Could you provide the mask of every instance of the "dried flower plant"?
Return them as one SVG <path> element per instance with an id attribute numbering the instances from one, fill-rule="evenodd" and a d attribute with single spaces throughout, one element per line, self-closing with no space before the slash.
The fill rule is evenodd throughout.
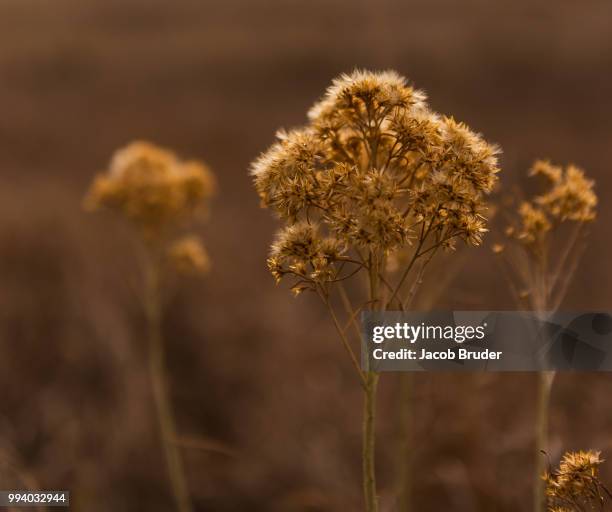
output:
<path id="1" fill-rule="evenodd" d="M 601 452 L 590 451 L 569 452 L 565 453 L 557 469 L 548 471 L 542 476 L 545 486 L 548 512 L 568 512 L 594 510 L 605 510 L 605 504 L 610 505 L 612 496 L 599 477 L 599 467 L 604 461 L 600 458 Z"/>
<path id="2" fill-rule="evenodd" d="M 391 71 L 379 73 L 357 71 L 335 79 L 322 99 L 310 109 L 308 125 L 291 131 L 278 131 L 277 142 L 251 164 L 251 172 L 263 206 L 272 209 L 284 224 L 272 245 L 268 265 L 276 281 L 288 279 L 295 294 L 310 290 L 319 296 L 328 309 L 336 329 L 364 390 L 363 461 L 363 480 L 366 509 L 370 512 L 378 509 L 374 465 L 374 432 L 376 392 L 379 375 L 370 369 L 361 370 L 350 340 L 350 327 L 360 336 L 356 316 L 365 308 L 376 310 L 403 309 L 422 279 L 425 268 L 439 249 L 452 250 L 459 239 L 472 246 L 479 245 L 486 230 L 485 198 L 497 180 L 497 149 L 462 123 L 433 113 L 427 106 L 424 93 L 409 86 L 404 78 Z M 360 298 L 356 288 L 346 290 L 358 276 L 367 282 L 367 297 Z M 348 319 L 341 323 L 337 305 L 336 291 Z M 408 258 L 397 257 L 407 252 Z"/>
<path id="3" fill-rule="evenodd" d="M 596 219 L 597 196 L 594 191 L 594 181 L 586 178 L 584 171 L 573 165 L 564 168 L 539 159 L 532 167 L 528 175 L 544 177 L 548 187 L 544 192 L 520 203 L 505 232 L 507 244 L 494 244 L 493 251 L 502 258 L 511 288 L 519 305 L 541 313 L 548 313 L 557 311 L 566 295 L 568 287 L 575 272 L 583 248 L 586 226 Z M 544 490 L 540 478 L 544 464 L 541 453 L 547 449 L 548 435 L 548 413 L 551 389 L 555 376 L 554 372 L 539 372 L 538 381 L 536 431 L 536 460 L 534 510 L 540 512 L 544 504 Z"/>
<path id="4" fill-rule="evenodd" d="M 580 241 L 586 226 L 596 218 L 597 197 L 593 189 L 594 181 L 588 179 L 582 170 L 572 165 L 563 168 L 546 161 L 536 161 L 529 172 L 529 176 L 543 176 L 548 184 L 547 190 L 527 201 L 522 201 L 505 232 L 509 243 L 494 245 L 494 252 L 503 257 L 512 273 L 511 283 L 517 301 L 535 311 L 556 311 L 562 303 L 575 270 L 580 253 Z M 571 225 L 572 229 L 569 234 L 563 228 Z"/>
<path id="5" fill-rule="evenodd" d="M 181 512 L 190 512 L 192 508 L 181 455 L 177 445 L 176 427 L 167 382 L 161 325 L 162 319 L 162 294 L 165 276 L 172 270 L 191 275 L 204 274 L 209 268 L 208 256 L 199 238 L 193 234 L 177 239 L 181 232 L 195 221 L 204 218 L 207 213 L 209 201 L 215 190 L 215 182 L 211 171 L 199 162 L 181 160 L 172 152 L 145 142 L 135 142 L 115 152 L 108 171 L 96 177 L 85 199 L 85 207 L 89 210 L 109 210 L 128 220 L 135 228 L 145 248 L 144 269 L 144 300 L 149 332 L 149 369 L 162 443 L 177 509 Z"/>

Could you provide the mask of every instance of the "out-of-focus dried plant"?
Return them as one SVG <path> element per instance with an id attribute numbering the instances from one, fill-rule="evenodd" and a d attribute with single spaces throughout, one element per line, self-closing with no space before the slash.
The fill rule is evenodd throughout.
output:
<path id="1" fill-rule="evenodd" d="M 498 148 L 488 143 L 464 124 L 432 112 L 427 106 L 424 93 L 409 86 L 404 78 L 391 71 L 377 73 L 355 71 L 335 79 L 322 99 L 311 108 L 307 126 L 289 131 L 278 131 L 277 142 L 251 164 L 251 172 L 263 206 L 272 209 L 284 224 L 272 245 L 268 266 L 277 282 L 289 278 L 294 293 L 312 291 L 319 296 L 328 309 L 336 329 L 364 390 L 363 459 L 363 481 L 366 509 L 370 512 L 378 509 L 374 464 L 376 391 L 379 375 L 370 369 L 361 370 L 351 343 L 351 329 L 360 337 L 356 318 L 363 309 L 382 310 L 405 307 L 421 282 L 426 267 L 440 248 L 451 251 L 459 239 L 472 246 L 479 245 L 486 230 L 486 198 L 496 181 Z M 367 296 L 363 297 L 352 283 L 359 276 L 367 283 Z M 342 305 L 347 319 L 341 321 L 337 303 Z M 405 260 L 397 256 L 407 251 L 409 255 Z"/>
<path id="2" fill-rule="evenodd" d="M 549 186 L 544 192 L 520 203 L 505 231 L 507 243 L 494 245 L 493 251 L 503 258 L 511 275 L 510 281 L 517 302 L 536 311 L 556 311 L 563 301 L 580 256 L 581 242 L 588 224 L 596 219 L 597 196 L 594 191 L 594 181 L 587 178 L 582 170 L 572 164 L 564 168 L 539 159 L 530 169 L 529 176 L 543 176 Z"/>
<path id="3" fill-rule="evenodd" d="M 108 210 L 118 214 L 134 226 L 145 249 L 143 265 L 144 281 L 144 302 L 149 331 L 149 366 L 153 393 L 163 448 L 177 508 L 181 512 L 191 512 L 192 508 L 181 455 L 178 447 L 175 421 L 166 377 L 164 344 L 162 339 L 163 291 L 166 276 L 172 271 L 192 275 L 205 274 L 209 267 L 209 259 L 200 239 L 192 234 L 177 238 L 182 232 L 196 221 L 204 219 L 208 213 L 209 201 L 216 189 L 213 173 L 201 162 L 181 160 L 170 151 L 146 142 L 135 142 L 115 152 L 108 171 L 96 177 L 83 203 L 88 210 Z"/>
<path id="4" fill-rule="evenodd" d="M 599 467 L 604 461 L 601 457 L 601 452 L 588 450 L 576 452 L 566 452 L 563 456 L 558 468 L 549 470 L 542 477 L 545 487 L 548 512 L 569 512 L 593 510 L 606 510 L 606 504 L 612 504 L 612 495 L 603 483 L 599 477 Z"/>
<path id="5" fill-rule="evenodd" d="M 548 185 L 544 192 L 521 202 L 515 212 L 510 213 L 511 221 L 505 230 L 506 242 L 493 245 L 493 252 L 499 256 L 518 305 L 545 314 L 557 311 L 563 300 L 576 269 L 584 244 L 586 226 L 596 219 L 597 196 L 594 191 L 594 181 L 587 178 L 581 169 L 571 164 L 564 168 L 543 160 L 537 160 L 529 171 L 529 175 L 543 177 Z M 540 477 L 544 468 L 544 461 L 540 454 L 547 449 L 548 437 L 548 413 L 551 389 L 555 376 L 554 372 L 540 372 L 538 376 L 536 431 L 536 467 L 534 483 L 534 512 L 540 512 L 544 506 L 544 490 Z"/>
<path id="6" fill-rule="evenodd" d="M 216 189 L 214 177 L 208 167 L 198 161 L 182 161 L 172 152 L 149 143 L 140 141 L 134 142 L 119 150 L 114 154 L 108 170 L 96 177 L 85 199 L 85 207 L 92 210 L 105 209 L 117 212 L 134 224 L 148 242 L 155 243 L 173 235 L 182 224 L 191 222 L 208 211 L 208 201 Z"/>

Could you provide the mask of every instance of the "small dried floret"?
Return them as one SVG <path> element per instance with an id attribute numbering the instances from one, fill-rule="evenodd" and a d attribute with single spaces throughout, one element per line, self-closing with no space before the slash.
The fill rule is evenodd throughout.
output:
<path id="1" fill-rule="evenodd" d="M 444 117 L 443 122 L 443 153 L 440 159 L 442 166 L 437 168 L 445 170 L 450 177 L 469 183 L 474 189 L 474 193 L 490 193 L 496 181 L 499 170 L 497 162 L 497 156 L 501 151 L 498 146 L 487 143 L 480 134 L 473 132 L 463 123 L 457 122 L 451 117 Z"/>
<path id="2" fill-rule="evenodd" d="M 312 130 L 304 129 L 287 132 L 280 130 L 277 134 L 278 141 L 265 153 L 260 156 L 251 166 L 251 172 L 254 178 L 256 188 L 260 194 L 263 205 L 275 209 L 280 216 L 292 219 L 296 217 L 299 212 L 321 199 L 323 184 L 318 178 L 318 172 L 321 166 L 324 144 L 317 138 Z"/>
<path id="3" fill-rule="evenodd" d="M 557 502 L 578 506 L 586 504 L 594 504 L 601 505 L 603 498 L 602 492 L 603 486 L 599 479 L 599 467 L 603 462 L 600 451 L 590 451 L 569 452 L 565 453 L 557 469 L 542 476 L 546 484 L 546 493 L 551 504 L 549 510 L 553 510 Z"/>
<path id="4" fill-rule="evenodd" d="M 561 181 L 562 177 L 563 171 L 562 167 L 554 165 L 548 160 L 536 160 L 532 166 L 529 172 L 529 176 L 535 176 L 539 175 L 543 176 L 549 180 L 553 184 L 557 184 Z"/>
<path id="5" fill-rule="evenodd" d="M 601 451 L 587 451 L 569 452 L 565 453 L 560 464 L 558 474 L 573 477 L 580 475 L 586 475 L 595 476 L 598 470 L 598 467 L 604 462 L 601 458 Z"/>
<path id="6" fill-rule="evenodd" d="M 594 220 L 596 215 L 597 198 L 593 190 L 594 181 L 585 178 L 584 171 L 570 164 L 564 171 L 560 180 L 556 182 L 549 192 L 535 198 L 536 202 L 547 209 L 552 216 L 556 217 L 561 221 L 567 220 L 581 222 L 588 222 Z"/>
<path id="7" fill-rule="evenodd" d="M 507 236 L 516 238 L 526 244 L 539 244 L 549 231 L 566 221 L 570 221 L 583 223 L 593 221 L 596 216 L 597 197 L 594 191 L 594 181 L 586 178 L 583 170 L 571 165 L 564 168 L 554 165 L 547 161 L 538 160 L 533 165 L 529 173 L 530 176 L 540 175 L 545 177 L 549 185 L 549 189 L 543 193 L 533 197 L 531 201 L 525 201 L 520 204 L 518 211 L 518 220 L 517 225 L 508 227 L 506 231 Z"/>
<path id="8" fill-rule="evenodd" d="M 305 222 L 301 222 L 290 226 L 279 232 L 275 241 L 272 246 L 271 253 L 271 257 L 295 258 L 299 260 L 310 260 L 317 254 L 318 250 L 319 242 L 317 226 Z"/>
<path id="9" fill-rule="evenodd" d="M 269 269 L 277 281 L 286 275 L 290 275 L 299 279 L 297 288 L 294 285 L 294 291 L 301 291 L 312 286 L 316 283 L 325 282 L 334 279 L 336 270 L 334 264 L 342 259 L 344 249 L 342 243 L 338 240 L 330 237 L 320 238 L 317 225 L 301 222 L 285 228 L 278 233 L 275 241 L 272 246 L 268 262 Z"/>
<path id="10" fill-rule="evenodd" d="M 182 161 L 171 152 L 146 142 L 134 142 L 116 152 L 111 161 L 110 167 L 107 172 L 96 177 L 85 200 L 86 207 L 93 209 L 105 208 L 120 213 L 138 226 L 146 237 L 157 237 L 167 228 L 189 219 L 198 213 L 204 211 L 208 200 L 215 192 L 215 183 L 213 175 L 204 164 L 194 161 Z"/>
<path id="11" fill-rule="evenodd" d="M 423 92 L 407 86 L 406 80 L 394 71 L 388 71 L 377 73 L 358 70 L 350 74 L 344 74 L 333 80 L 324 97 L 311 108 L 308 114 L 309 119 L 314 123 L 323 123 L 338 120 L 342 122 L 351 119 L 366 118 L 375 111 L 381 109 L 391 110 L 395 107 L 414 108 L 423 108 L 426 96 Z"/>
<path id="12" fill-rule="evenodd" d="M 532 243 L 541 239 L 544 234 L 550 230 L 552 226 L 546 214 L 542 209 L 536 207 L 531 203 L 523 201 L 519 207 L 518 213 L 521 221 L 520 225 L 521 229 L 516 236 L 519 239 L 528 243 Z"/>
<path id="13" fill-rule="evenodd" d="M 173 243 L 168 250 L 168 254 L 170 262 L 176 269 L 180 273 L 188 275 L 202 275 L 206 273 L 210 270 L 210 261 L 207 253 L 201 241 L 197 236 L 189 235 L 178 240 Z"/>

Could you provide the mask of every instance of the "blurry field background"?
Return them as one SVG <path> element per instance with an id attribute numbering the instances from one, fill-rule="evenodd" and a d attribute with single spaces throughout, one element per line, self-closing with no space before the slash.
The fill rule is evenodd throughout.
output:
<path id="1" fill-rule="evenodd" d="M 130 233 L 110 216 L 82 214 L 80 200 L 93 174 L 104 169 L 114 149 L 142 137 L 208 162 L 221 182 L 210 223 L 201 230 L 213 261 L 213 273 L 203 280 L 180 282 L 168 300 L 165 329 L 174 402 L 185 449 L 186 466 L 197 510 L 283 512 L 360 510 L 360 391 L 327 316 L 313 296 L 294 299 L 268 275 L 264 262 L 276 222 L 260 208 L 247 173 L 248 163 L 272 142 L 275 129 L 303 123 L 306 111 L 335 75 L 357 67 L 396 69 L 428 92 L 433 109 L 456 116 L 504 147 L 502 183 L 515 184 L 535 156 L 582 165 L 596 181 L 601 211 L 564 308 L 611 309 L 610 249 L 612 133 L 612 3 L 608 1 L 341 1 L 218 1 L 0 0 L 0 488 L 70 489 L 75 511 L 167 511 L 172 505 L 148 388 L 142 313 L 130 281 L 139 278 Z M 417 375 L 416 380 L 415 510 L 514 511 L 529 508 L 535 378 L 529 374 Z M 566 374 L 557 379 L 552 400 L 550 457 L 556 461 L 563 449 L 596 448 L 612 459 L 612 375 Z M 514 307 L 489 248 L 471 250 L 463 271 L 435 308 L 501 309 Z M 395 462 L 397 375 L 384 376 L 378 428 L 378 472 L 384 511 L 392 502 Z M 603 474 L 612 484 L 612 460 Z"/>

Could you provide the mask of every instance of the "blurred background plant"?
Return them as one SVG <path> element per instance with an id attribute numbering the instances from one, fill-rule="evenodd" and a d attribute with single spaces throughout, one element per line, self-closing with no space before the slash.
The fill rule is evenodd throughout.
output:
<path id="1" fill-rule="evenodd" d="M 182 460 L 166 370 L 164 341 L 162 331 L 164 290 L 168 276 L 173 270 L 190 275 L 203 275 L 209 268 L 208 256 L 199 238 L 192 234 L 179 239 L 176 235 L 190 226 L 194 221 L 202 219 L 208 212 L 209 201 L 215 190 L 215 182 L 211 172 L 204 164 L 194 161 L 182 161 L 170 151 L 145 142 L 135 142 L 115 152 L 108 171 L 96 177 L 84 201 L 87 210 L 109 210 L 128 220 L 135 229 L 142 244 L 143 291 L 141 295 L 148 324 L 148 350 L 150 377 L 160 431 L 160 438 L 178 512 L 191 512 L 192 506 Z"/>
<path id="2" fill-rule="evenodd" d="M 424 277 L 427 266 L 440 248 L 452 252 L 458 239 L 473 247 L 479 245 L 486 230 L 485 198 L 497 180 L 497 148 L 489 144 L 463 124 L 431 112 L 425 102 L 425 94 L 408 86 L 404 78 L 391 71 L 378 73 L 355 71 L 335 79 L 324 96 L 309 112 L 310 123 L 303 128 L 277 134 L 278 141 L 252 164 L 251 171 L 263 206 L 270 208 L 286 224 L 278 233 L 271 249 L 268 266 L 277 283 L 286 278 L 290 280 L 294 294 L 310 291 L 316 293 L 325 305 L 364 390 L 362 458 L 364 498 L 367 512 L 378 511 L 375 465 L 375 434 L 376 398 L 379 375 L 374 368 L 360 368 L 350 333 L 360 342 L 359 313 L 364 310 L 383 311 L 408 307 Z M 410 248 L 409 260 L 399 265 L 398 254 Z M 356 276 L 366 287 L 365 297 L 354 283 Z"/>
<path id="3" fill-rule="evenodd" d="M 547 189 L 529 200 L 522 200 L 505 231 L 509 248 L 497 243 L 492 249 L 500 257 L 518 306 L 546 315 L 559 309 L 578 266 L 579 259 L 585 247 L 586 228 L 596 217 L 597 196 L 594 191 L 594 181 L 586 178 L 584 171 L 573 165 L 564 168 L 539 159 L 534 163 L 529 172 L 529 176 L 539 176 L 546 181 Z M 542 454 L 548 450 L 548 422 L 550 395 L 555 372 L 539 372 L 537 391 L 536 440 L 535 446 L 536 454 L 534 485 L 534 512 L 540 512 L 545 505 L 544 490 L 541 475 L 545 466 Z"/>

